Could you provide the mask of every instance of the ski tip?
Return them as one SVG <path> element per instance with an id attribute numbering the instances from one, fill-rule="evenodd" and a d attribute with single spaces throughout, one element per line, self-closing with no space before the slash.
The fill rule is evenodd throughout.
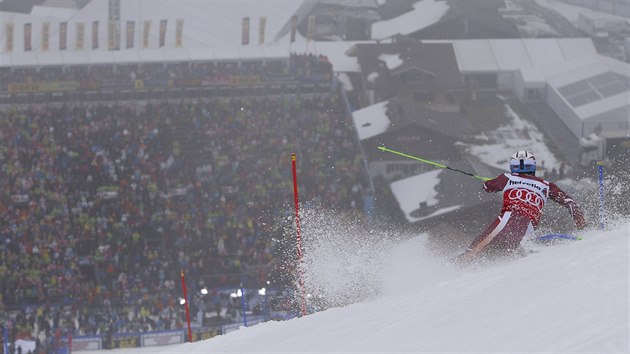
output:
<path id="1" fill-rule="evenodd" d="M 535 238 L 539 241 L 564 240 L 582 240 L 582 238 L 571 235 L 563 234 L 548 234 L 546 235 Z"/>
<path id="2" fill-rule="evenodd" d="M 383 146 L 379 146 L 378 149 L 382 151 L 385 151 L 387 149 Z"/>

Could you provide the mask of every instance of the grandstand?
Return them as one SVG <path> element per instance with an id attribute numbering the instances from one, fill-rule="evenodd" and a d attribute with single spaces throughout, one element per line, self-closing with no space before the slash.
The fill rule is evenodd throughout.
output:
<path id="1" fill-rule="evenodd" d="M 303 202 L 319 203 L 343 212 L 362 214 L 368 183 L 347 104 L 334 79 L 330 61 L 325 55 L 300 54 L 287 46 L 239 45 L 241 38 L 225 37 L 240 32 L 240 16 L 235 27 L 216 28 L 218 21 L 195 18 L 189 12 L 210 13 L 207 8 L 181 10 L 173 6 L 167 19 L 174 25 L 187 10 L 182 47 L 176 47 L 174 35 L 164 42 L 111 51 L 93 42 L 78 44 L 72 39 L 59 51 L 59 32 L 45 40 L 41 31 L 33 29 L 28 48 L 3 48 L 0 72 L 0 216 L 2 220 L 0 250 L 0 317 L 13 353 L 19 340 L 34 344 L 36 352 L 59 353 L 82 349 L 99 349 L 183 341 L 185 318 L 179 272 L 185 269 L 195 338 L 205 338 L 232 330 L 248 315 L 249 323 L 297 315 L 288 306 L 294 264 L 279 261 L 295 249 L 285 225 L 277 223 L 291 210 L 292 186 L 288 168 L 292 151 L 299 155 L 300 191 Z M 99 12 L 107 14 L 105 1 L 93 1 L 82 8 L 55 10 L 40 18 L 41 7 L 35 6 L 31 14 L 1 13 L 19 33 L 2 33 L 22 38 L 25 20 L 31 28 L 65 26 L 73 39 L 79 22 L 92 23 Z M 261 3 L 248 9 L 258 15 L 268 14 L 269 39 L 279 32 L 299 6 L 298 2 L 270 14 L 271 5 Z M 152 19 L 155 10 L 140 1 L 120 3 L 123 21 L 137 21 L 138 39 L 142 20 Z M 246 290 L 247 305 L 243 313 L 236 290 Z M 107 37 L 105 25 L 91 39 Z M 240 2 L 232 11 L 247 13 Z M 229 9 L 212 15 L 228 17 Z M 215 23 L 212 29 L 195 27 Z M 215 31 L 215 37 L 200 34 Z"/>

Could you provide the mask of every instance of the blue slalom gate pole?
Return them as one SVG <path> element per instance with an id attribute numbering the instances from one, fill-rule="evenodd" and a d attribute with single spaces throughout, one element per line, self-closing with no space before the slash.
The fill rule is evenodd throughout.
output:
<path id="1" fill-rule="evenodd" d="M 604 199 L 604 195 L 603 172 L 603 161 L 602 163 L 601 161 L 597 163 L 598 167 L 599 181 L 599 186 L 600 204 L 599 213 L 600 225 L 600 229 L 603 230 L 605 229 L 605 216 Z"/>
<path id="2" fill-rule="evenodd" d="M 242 284 L 241 287 L 241 294 L 242 292 L 241 300 L 242 310 L 243 324 L 246 328 L 247 326 L 247 318 L 246 313 L 245 298 L 246 294 L 245 292 L 245 288 Z"/>

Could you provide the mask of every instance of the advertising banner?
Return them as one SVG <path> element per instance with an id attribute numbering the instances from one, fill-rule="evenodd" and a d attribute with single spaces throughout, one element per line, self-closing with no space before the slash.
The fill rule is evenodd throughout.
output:
<path id="1" fill-rule="evenodd" d="M 67 22 L 62 22 L 60 23 L 59 32 L 59 50 L 66 50 L 67 48 Z"/>
<path id="2" fill-rule="evenodd" d="M 176 331 L 161 332 L 155 333 L 145 334 L 141 335 L 141 343 L 143 347 L 148 346 L 159 346 L 166 345 L 179 344 L 184 342 L 184 331 L 178 330 Z"/>
<path id="3" fill-rule="evenodd" d="M 82 50 L 84 49 L 85 29 L 85 23 L 79 22 L 76 25 L 76 50 Z"/>
<path id="4" fill-rule="evenodd" d="M 31 41 L 32 33 L 32 24 L 30 23 L 25 23 L 24 26 L 24 51 L 31 51 L 32 49 Z"/>
<path id="5" fill-rule="evenodd" d="M 160 23 L 159 43 L 159 47 L 164 47 L 165 45 L 165 41 L 167 25 L 167 20 L 161 20 Z"/>
<path id="6" fill-rule="evenodd" d="M 246 45 L 249 44 L 250 29 L 249 22 L 249 17 L 244 17 L 242 20 L 242 45 Z"/>
<path id="7" fill-rule="evenodd" d="M 135 21 L 127 21 L 126 24 L 126 47 L 127 49 L 132 48 L 134 47 L 135 27 Z"/>
<path id="8" fill-rule="evenodd" d="M 249 75 L 245 76 L 231 76 L 230 79 L 230 84 L 233 85 L 240 85 L 253 84 L 260 83 L 260 77 L 257 75 Z"/>
<path id="9" fill-rule="evenodd" d="M 6 35 L 7 33 L 6 39 L 6 43 L 5 48 L 6 52 L 11 52 L 13 51 L 14 43 L 14 24 L 12 23 L 7 23 L 6 26 Z"/>
<path id="10" fill-rule="evenodd" d="M 49 49 L 50 26 L 50 25 L 49 21 L 42 23 L 42 46 L 41 50 L 44 51 L 48 51 Z"/>
<path id="11" fill-rule="evenodd" d="M 92 24 L 92 49 L 98 49 L 99 45 L 99 21 L 93 21 Z"/>
<path id="12" fill-rule="evenodd" d="M 258 41 L 259 45 L 261 45 L 265 44 L 265 40 L 266 22 L 267 18 L 265 17 L 260 17 L 259 20 L 259 34 Z"/>
<path id="13" fill-rule="evenodd" d="M 193 332 L 193 341 L 197 341 L 209 339 L 221 334 L 220 328 L 207 328 L 202 330 L 196 331 Z"/>
<path id="14" fill-rule="evenodd" d="M 46 82 L 24 83 L 10 83 L 8 86 L 8 92 L 12 93 L 41 92 L 51 92 L 72 91 L 76 90 L 79 86 L 78 82 L 70 81 L 62 81 L 58 82 Z"/>
<path id="15" fill-rule="evenodd" d="M 312 39 L 313 34 L 315 33 L 316 25 L 316 17 L 315 15 L 311 15 L 310 17 L 309 15 L 308 22 L 307 37 L 308 41 L 311 41 Z"/>
<path id="16" fill-rule="evenodd" d="M 81 351 L 100 350 L 102 347 L 102 341 L 100 336 L 88 336 L 84 337 L 72 337 L 72 351 Z"/>
<path id="17" fill-rule="evenodd" d="M 108 23 L 108 50 L 116 50 L 120 49 L 120 21 L 118 20 L 110 20 Z"/>
<path id="18" fill-rule="evenodd" d="M 175 46 L 180 49 L 183 45 L 183 33 L 184 19 L 178 19 L 176 22 L 176 39 Z"/>
<path id="19" fill-rule="evenodd" d="M 149 47 L 149 43 L 151 24 L 151 20 L 146 20 L 144 21 L 143 32 L 143 48 L 147 48 Z"/>
<path id="20" fill-rule="evenodd" d="M 110 348 L 133 348 L 140 347 L 141 342 L 139 334 L 129 334 L 127 335 L 119 334 L 112 337 L 111 344 Z"/>

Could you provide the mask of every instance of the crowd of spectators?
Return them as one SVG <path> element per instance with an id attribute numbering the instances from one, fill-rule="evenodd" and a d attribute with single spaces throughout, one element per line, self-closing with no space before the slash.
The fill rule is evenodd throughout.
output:
<path id="1" fill-rule="evenodd" d="M 189 102 L 171 102 L 55 107 L 37 106 L 0 112 L 0 287 L 5 316 L 14 334 L 31 334 L 42 342 L 66 333 L 77 335 L 147 331 L 182 327 L 183 318 L 179 303 L 179 269 L 186 269 L 193 290 L 238 285 L 245 274 L 250 285 L 265 284 L 274 265 L 275 238 L 279 237 L 273 224 L 278 215 L 291 208 L 290 152 L 299 153 L 302 200 L 316 200 L 329 207 L 351 210 L 361 210 L 364 175 L 352 127 L 336 94 L 306 97 L 248 97 Z M 220 314 L 234 305 L 218 292 L 195 305 Z M 17 315 L 6 315 L 12 309 L 20 309 Z"/>
<path id="2" fill-rule="evenodd" d="M 288 77 L 296 79 L 307 79 L 315 76 L 325 79 L 330 79 L 332 72 L 332 66 L 326 56 L 316 56 L 312 54 L 292 54 L 287 64 L 286 60 L 277 59 L 273 60 L 256 60 L 240 62 L 229 61 L 221 62 L 207 62 L 145 63 L 138 64 L 57 66 L 37 67 L 10 67 L 0 68 L 0 81 L 3 85 L 42 82 L 119 83 L 127 83 L 132 86 L 136 80 L 154 81 L 181 80 L 207 80 L 212 82 L 229 81 L 230 76 L 259 76 L 261 80 Z M 6 90 L 4 86 L 0 90 Z"/>

